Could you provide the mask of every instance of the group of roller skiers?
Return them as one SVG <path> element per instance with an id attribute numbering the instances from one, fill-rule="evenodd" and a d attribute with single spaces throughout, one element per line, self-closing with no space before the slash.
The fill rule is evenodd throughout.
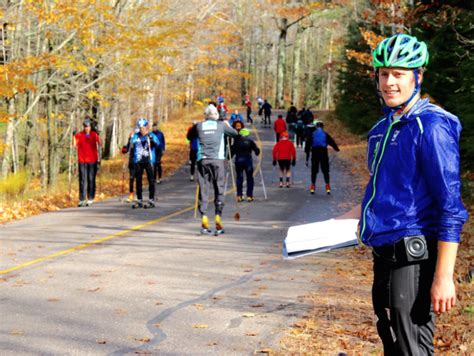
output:
<path id="1" fill-rule="evenodd" d="M 249 136 L 250 132 L 245 126 L 243 116 L 236 109 L 227 120 L 227 110 L 223 96 L 219 96 L 216 102 L 210 102 L 205 111 L 205 121 L 193 123 L 186 134 L 189 146 L 190 181 L 194 181 L 196 176 L 199 187 L 199 208 L 202 218 L 202 233 L 211 233 L 207 215 L 208 197 L 211 189 L 214 188 L 215 198 L 216 234 L 223 234 L 222 215 L 225 176 L 224 169 L 224 160 L 233 158 L 235 164 L 237 201 L 254 201 L 253 191 L 254 187 L 252 153 L 258 156 L 261 151 Z M 311 181 L 310 192 L 314 195 L 316 176 L 321 166 L 326 185 L 326 193 L 330 194 L 329 175 L 329 165 L 327 145 L 339 150 L 331 136 L 324 132 L 322 122 L 315 120 L 310 110 L 302 109 L 299 113 L 293 105 L 288 110 L 286 121 L 280 114 L 274 123 L 276 141 L 272 153 L 274 166 L 278 164 L 280 171 L 279 177 L 280 181 L 279 186 L 289 188 L 291 183 L 291 167 L 296 164 L 296 147 L 303 147 L 305 141 L 306 167 L 311 156 Z M 134 129 L 129 136 L 127 144 L 122 147 L 122 154 L 129 154 L 128 166 L 129 172 L 129 195 L 126 201 L 133 203 L 131 208 L 151 208 L 155 206 L 155 183 L 160 185 L 162 176 L 162 157 L 166 148 L 164 135 L 155 121 L 150 131 L 150 122 L 145 118 L 139 118 Z M 99 167 L 100 139 L 96 131 L 91 129 L 91 121 L 88 117 L 84 122 L 84 130 L 75 135 L 79 160 L 80 206 L 90 206 L 93 202 L 95 191 L 95 176 Z M 253 124 L 250 99 L 246 95 L 245 104 L 247 111 L 247 123 Z M 143 172 L 147 177 L 149 193 L 148 200 L 143 199 Z M 261 113 L 265 115 L 265 110 L 271 110 L 271 106 L 266 100 L 258 100 Z M 271 112 L 262 122 L 264 127 L 271 123 Z M 243 187 L 244 179 L 247 183 L 245 197 Z"/>
<path id="2" fill-rule="evenodd" d="M 236 177 L 236 198 L 238 203 L 246 200 L 250 202 L 254 201 L 253 191 L 254 187 L 252 153 L 258 156 L 260 151 L 255 142 L 247 136 L 251 133 L 245 126 L 243 117 L 236 109 L 228 121 L 226 115 L 228 110 L 224 103 L 224 98 L 219 96 L 217 102 L 212 102 L 205 108 L 205 120 L 199 123 L 193 122 L 187 133 L 187 137 L 190 147 L 189 161 L 190 165 L 190 181 L 194 180 L 197 165 L 198 195 L 198 206 L 201 217 L 201 233 L 206 234 L 214 233 L 218 235 L 223 233 L 222 215 L 225 178 L 225 159 L 234 158 Z M 310 192 L 314 195 L 316 178 L 320 166 L 324 176 L 326 193 L 330 195 L 328 145 L 339 151 L 337 145 L 330 135 L 324 131 L 324 125 L 321 121 L 315 120 L 310 110 L 304 109 L 298 112 L 292 104 L 285 121 L 280 114 L 274 124 L 277 141 L 272 152 L 274 166 L 278 165 L 280 169 L 280 181 L 279 186 L 290 188 L 291 182 L 291 167 L 296 164 L 296 150 L 294 142 L 296 139 L 297 147 L 304 146 L 306 155 L 306 167 L 311 156 L 311 181 Z M 215 231 L 209 229 L 208 207 L 210 190 L 214 188 L 215 220 Z M 265 128 L 270 122 L 271 116 L 261 122 Z M 243 180 L 247 181 L 246 197 L 243 193 Z M 248 105 L 249 98 L 245 97 L 245 104 L 247 108 L 252 107 Z M 254 121 L 247 115 L 247 124 Z M 265 107 L 269 103 L 264 100 L 261 107 Z"/>

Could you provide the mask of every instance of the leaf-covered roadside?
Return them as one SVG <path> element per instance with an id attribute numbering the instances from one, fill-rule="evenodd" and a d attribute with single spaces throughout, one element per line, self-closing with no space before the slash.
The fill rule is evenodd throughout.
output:
<path id="1" fill-rule="evenodd" d="M 45 194 L 35 193 L 35 189 L 40 183 L 36 181 L 30 181 L 28 190 L 24 196 L 13 199 L 0 200 L 0 224 L 51 211 L 56 211 L 65 208 L 78 206 L 78 177 L 73 177 L 70 190 L 67 183 L 67 176 L 63 175 L 63 183 Z M 188 160 L 188 146 L 185 141 L 186 131 L 191 123 L 191 118 L 185 118 L 177 116 L 181 119 L 172 120 L 164 124 L 160 125 L 160 129 L 164 132 L 167 144 L 167 150 L 163 157 L 164 177 L 170 176 Z M 128 193 L 128 154 L 111 160 L 103 161 L 96 180 L 97 192 L 95 201 L 100 201 Z"/>
<path id="2" fill-rule="evenodd" d="M 318 287 L 316 292 L 308 296 L 313 305 L 312 311 L 303 320 L 297 321 L 280 342 L 281 349 L 277 354 L 334 354 L 341 351 L 350 354 L 383 354 L 382 346 L 377 334 L 375 324 L 376 320 L 371 305 L 372 261 L 370 250 L 365 247 L 335 251 L 317 261 L 326 268 L 321 276 L 313 281 Z M 455 308 L 448 314 L 443 315 L 436 320 L 435 353 L 469 355 L 474 352 L 474 332 L 472 328 L 474 284 L 467 277 L 474 264 L 474 224 L 471 218 L 464 227 L 456 265 L 455 277 L 458 299 Z M 368 176 L 365 161 L 365 143 L 345 130 L 343 125 L 331 116 L 324 118 L 327 129 L 341 146 L 341 152 L 339 157 L 350 171 L 354 182 L 365 186 Z M 474 212 L 474 206 L 472 198 L 466 197 L 464 202 L 471 217 Z M 472 185 L 472 175 L 464 173 L 466 184 Z"/>

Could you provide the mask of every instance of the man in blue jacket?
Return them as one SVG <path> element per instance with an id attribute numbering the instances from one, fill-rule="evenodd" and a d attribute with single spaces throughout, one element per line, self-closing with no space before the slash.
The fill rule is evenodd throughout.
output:
<path id="1" fill-rule="evenodd" d="M 409 35 L 397 34 L 382 41 L 373 52 L 373 62 L 378 90 L 384 104 L 384 116 L 368 133 L 368 165 L 371 175 L 361 207 L 341 217 L 360 216 L 360 242 L 373 248 L 374 266 L 374 277 L 372 293 L 374 312 L 378 318 L 377 329 L 387 355 L 433 355 L 434 315 L 449 311 L 455 305 L 456 295 L 453 279 L 454 267 L 461 230 L 468 216 L 462 202 L 460 191 L 460 167 L 459 142 L 461 126 L 457 117 L 424 99 L 420 99 L 420 88 L 423 78 L 423 69 L 428 63 L 428 52 L 426 44 Z"/>
<path id="2" fill-rule="evenodd" d="M 132 136 L 130 142 L 131 148 L 131 152 L 133 152 L 133 160 L 135 167 L 137 203 L 132 207 L 155 207 L 154 199 L 155 193 L 154 175 L 155 151 L 160 146 L 160 141 L 153 132 L 148 132 L 148 120 L 144 118 L 137 119 L 137 127 L 140 131 Z M 142 178 L 144 170 L 146 171 L 149 188 L 149 200 L 146 205 L 143 205 L 142 198 Z"/>

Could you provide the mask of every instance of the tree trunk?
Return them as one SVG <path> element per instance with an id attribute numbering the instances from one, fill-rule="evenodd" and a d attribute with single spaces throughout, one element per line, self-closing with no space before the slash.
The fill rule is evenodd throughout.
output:
<path id="1" fill-rule="evenodd" d="M 332 95 L 332 63 L 333 41 L 333 32 L 331 32 L 330 35 L 329 53 L 328 64 L 327 80 L 326 95 L 326 102 L 325 109 L 327 110 L 331 108 L 333 104 Z"/>
<path id="2" fill-rule="evenodd" d="M 6 131 L 5 145 L 5 149 L 2 164 L 2 177 L 5 178 L 11 171 L 13 166 L 15 168 L 14 159 L 14 149 L 13 149 L 15 130 L 15 118 L 16 114 L 15 101 L 14 97 L 7 99 L 9 118 Z"/>
<path id="3" fill-rule="evenodd" d="M 112 122 L 111 136 L 109 157 L 114 157 L 117 155 L 118 151 L 118 100 L 114 99 L 111 110 Z"/>
<path id="4" fill-rule="evenodd" d="M 301 67 L 301 47 L 303 39 L 304 29 L 301 25 L 298 25 L 294 47 L 293 80 L 292 88 L 291 101 L 299 108 L 301 104 L 300 101 L 300 93 L 301 87 L 300 89 Z"/>
<path id="5" fill-rule="evenodd" d="M 280 35 L 279 33 L 278 50 L 277 70 L 276 83 L 276 88 L 275 103 L 276 107 L 280 109 L 284 108 L 284 86 L 286 70 L 286 44 L 288 25 L 288 20 L 285 18 L 281 18 L 279 26 Z"/>

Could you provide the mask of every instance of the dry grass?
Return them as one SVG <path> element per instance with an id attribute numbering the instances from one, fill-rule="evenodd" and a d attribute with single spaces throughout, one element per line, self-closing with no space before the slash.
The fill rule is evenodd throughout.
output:
<path id="1" fill-rule="evenodd" d="M 281 349 L 277 354 L 312 355 L 332 355 L 342 352 L 351 355 L 383 355 L 383 350 L 375 328 L 375 319 L 371 303 L 372 265 L 370 250 L 365 248 L 338 250 L 331 255 L 335 258 L 321 260 L 324 271 L 318 280 L 312 281 L 318 285 L 317 291 L 308 297 L 313 305 L 312 311 L 303 319 L 294 324 L 280 343 Z M 465 281 L 467 275 L 474 262 L 474 224 L 471 218 L 465 226 L 462 235 L 462 242 L 459 249 L 455 276 L 458 300 L 456 307 L 449 313 L 438 318 L 435 339 L 436 353 L 451 355 L 472 355 L 474 351 L 474 331 L 472 327 L 474 311 L 473 299 L 474 283 Z M 359 138 L 349 134 L 329 112 L 324 120 L 327 131 L 332 135 L 341 148 L 340 156 L 356 181 L 364 187 L 368 179 L 368 174 L 365 161 L 365 142 Z M 472 216 L 474 203 L 468 201 L 467 205 Z"/>
<path id="2" fill-rule="evenodd" d="M 0 202 L 0 223 L 11 221 L 46 212 L 76 206 L 78 201 L 78 177 L 73 177 L 70 187 L 66 175 L 61 175 L 54 189 L 44 193 L 38 190 L 39 181 L 31 181 L 28 193 L 23 196 L 7 197 Z M 163 160 L 163 173 L 164 177 L 171 175 L 188 160 L 188 146 L 185 139 L 187 130 L 191 123 L 192 119 L 201 118 L 198 113 L 185 114 L 175 114 L 176 119 L 164 123 L 159 127 L 165 134 L 167 148 Z M 112 159 L 103 161 L 96 180 L 97 189 L 96 202 L 120 195 L 128 193 L 128 154 Z"/>

